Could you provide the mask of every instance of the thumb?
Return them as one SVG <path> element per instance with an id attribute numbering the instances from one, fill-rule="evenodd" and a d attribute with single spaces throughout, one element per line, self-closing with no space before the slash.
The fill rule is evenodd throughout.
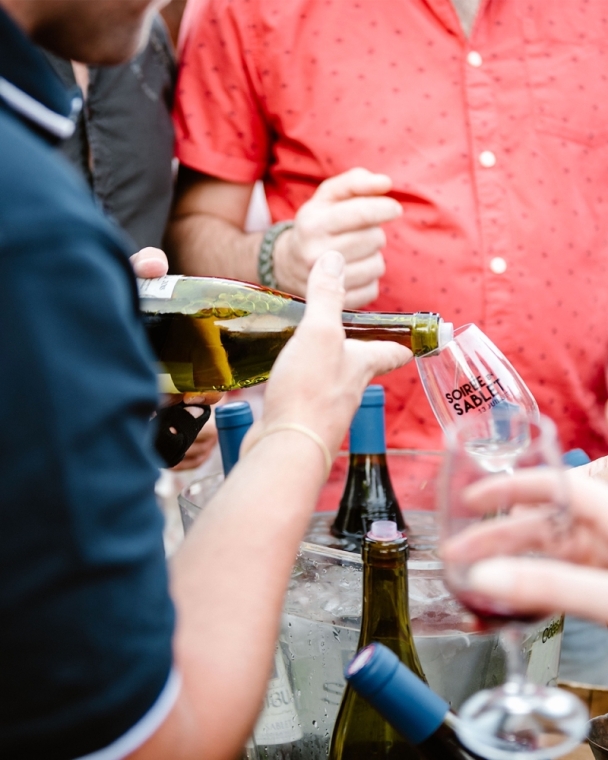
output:
<path id="1" fill-rule="evenodd" d="M 343 307 L 345 295 L 344 284 L 344 258 L 341 253 L 331 250 L 321 255 L 313 267 L 309 276 L 307 287 L 307 300 L 305 316 L 302 322 L 308 325 L 314 324 L 330 326 L 339 320 L 341 325 L 341 314 Z"/>
<path id="2" fill-rule="evenodd" d="M 147 247 L 142 249 L 130 257 L 131 264 L 133 268 L 135 275 L 140 278 L 152 278 L 165 276 L 168 270 L 168 263 L 166 255 L 161 249 L 151 247 Z"/>

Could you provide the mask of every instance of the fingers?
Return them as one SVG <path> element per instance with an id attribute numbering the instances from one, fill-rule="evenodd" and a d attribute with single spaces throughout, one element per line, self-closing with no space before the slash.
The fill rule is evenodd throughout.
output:
<path id="1" fill-rule="evenodd" d="M 166 276 L 168 269 L 168 263 L 166 255 L 161 249 L 151 247 L 147 247 L 142 249 L 130 257 L 134 272 L 136 276 L 145 279 Z"/>
<path id="2" fill-rule="evenodd" d="M 370 228 L 353 232 L 349 232 L 333 236 L 330 245 L 325 245 L 324 250 L 328 249 L 337 250 L 344 256 L 347 266 L 361 260 L 364 260 L 374 255 L 386 246 L 386 235 L 383 229 L 379 227 L 370 227 Z"/>
<path id="3" fill-rule="evenodd" d="M 336 176 L 329 178 L 320 184 L 314 195 L 315 199 L 332 202 L 344 200 L 357 195 L 375 195 L 387 193 L 392 187 L 392 180 L 386 175 L 373 173 L 363 168 L 355 168 Z"/>
<path id="4" fill-rule="evenodd" d="M 183 399 L 185 405 L 213 405 L 219 402 L 220 399 L 225 395 L 223 392 L 215 391 L 206 391 L 204 392 L 188 392 L 183 394 Z"/>
<path id="5" fill-rule="evenodd" d="M 564 489 L 565 478 L 564 473 L 548 468 L 540 468 L 520 471 L 512 475 L 499 475 L 487 478 L 471 485 L 467 488 L 462 501 L 471 512 L 481 514 L 494 512 L 500 509 L 508 508 L 517 503 L 546 503 L 559 499 Z"/>
<path id="6" fill-rule="evenodd" d="M 344 257 L 338 251 L 328 251 L 321 255 L 313 267 L 308 280 L 306 299 L 307 303 L 305 314 L 299 329 L 301 334 L 310 326 L 330 328 L 333 326 L 339 329 L 343 336 L 341 316 L 344 300 Z"/>
<path id="7" fill-rule="evenodd" d="M 441 554 L 446 563 L 457 563 L 462 557 L 466 557 L 468 562 L 475 562 L 485 557 L 500 555 L 514 555 L 534 551 L 542 551 L 545 547 L 552 548 L 551 541 L 555 536 L 553 524 L 546 510 L 541 508 L 518 516 L 505 516 L 473 523 L 442 543 Z M 555 525 L 555 530 L 560 526 Z"/>
<path id="8" fill-rule="evenodd" d="M 390 341 L 370 341 L 362 342 L 354 340 L 347 340 L 345 346 L 348 353 L 360 356 L 360 360 L 365 367 L 366 385 L 373 378 L 398 368 L 409 362 L 413 357 L 412 351 L 401 345 Z"/>
<path id="9" fill-rule="evenodd" d="M 592 478 L 608 482 L 608 457 L 603 457 L 589 463 L 577 469 L 577 474 L 585 474 Z"/>
<path id="10" fill-rule="evenodd" d="M 378 298 L 379 292 L 379 283 L 377 279 L 375 281 L 365 286 L 347 291 L 344 305 L 345 309 L 359 309 L 369 304 Z"/>
<path id="11" fill-rule="evenodd" d="M 485 479 L 468 487 L 464 499 L 467 509 L 482 514 L 519 503 L 524 504 L 559 503 L 565 494 L 570 513 L 575 517 L 594 522 L 604 535 L 608 535 L 608 485 L 604 482 L 587 476 L 576 469 L 563 473 L 547 467 L 521 471 L 509 476 L 496 476 Z"/>
<path id="12" fill-rule="evenodd" d="M 162 406 L 170 406 L 178 404 L 183 401 L 185 405 L 190 405 L 194 407 L 202 405 L 214 405 L 226 394 L 216 391 L 206 391 L 204 392 L 190 392 L 182 394 L 168 394 L 163 397 Z"/>
<path id="13" fill-rule="evenodd" d="M 507 603 L 517 611 L 533 613 L 547 613 L 558 611 L 596 620 L 603 623 L 608 622 L 608 572 L 591 568 L 579 567 L 563 562 L 530 558 L 517 559 L 499 558 L 479 562 L 472 567 L 468 576 L 468 583 L 472 590 Z"/>
<path id="14" fill-rule="evenodd" d="M 401 216 L 403 212 L 401 204 L 393 199 L 386 197 L 367 197 L 354 198 L 341 201 L 323 209 L 323 213 L 315 220 L 315 224 L 322 227 L 325 232 L 331 234 L 339 234 L 351 231 L 361 230 L 387 223 Z M 303 224 L 310 223 L 304 216 Z"/>
<path id="15" fill-rule="evenodd" d="M 360 261 L 348 263 L 345 268 L 345 287 L 346 291 L 366 287 L 369 285 L 376 284 L 380 278 L 385 274 L 386 267 L 383 255 L 379 251 L 370 256 Z"/>

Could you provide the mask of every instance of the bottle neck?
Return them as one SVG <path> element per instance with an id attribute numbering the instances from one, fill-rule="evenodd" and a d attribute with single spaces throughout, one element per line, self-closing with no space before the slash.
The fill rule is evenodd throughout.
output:
<path id="1" fill-rule="evenodd" d="M 420 355 L 434 351 L 439 347 L 442 340 L 440 328 L 441 318 L 439 314 L 427 312 L 406 313 L 354 312 L 346 311 L 341 314 L 347 337 L 368 340 L 389 340 L 397 342 L 411 349 L 415 355 Z"/>
<path id="2" fill-rule="evenodd" d="M 349 437 L 349 450 L 351 455 L 380 455 L 386 453 L 385 427 L 384 405 L 361 406 L 357 411 L 350 426 Z"/>
<path id="3" fill-rule="evenodd" d="M 239 427 L 223 429 L 218 428 L 218 439 L 220 446 L 220 451 L 224 475 L 227 476 L 238 460 L 242 441 L 252 422 Z"/>
<path id="4" fill-rule="evenodd" d="M 371 474 L 373 471 L 388 472 L 386 453 L 371 454 L 367 453 L 353 453 L 351 452 L 349 456 L 349 468 L 352 468 L 363 475 Z"/>
<path id="5" fill-rule="evenodd" d="M 363 546 L 363 607 L 361 633 L 358 648 L 360 649 L 373 641 L 381 641 L 391 648 L 390 641 L 412 637 L 409 618 L 407 564 L 406 560 L 408 549 L 406 539 L 396 542 L 386 542 L 374 541 L 367 538 Z"/>
<path id="6" fill-rule="evenodd" d="M 347 479 L 337 515 L 331 529 L 333 535 L 353 540 L 353 550 L 360 548 L 360 543 L 374 520 L 386 519 L 395 521 L 399 530 L 405 530 L 406 526 L 390 480 L 385 454 L 350 454 Z"/>
<path id="7" fill-rule="evenodd" d="M 216 425 L 224 475 L 227 476 L 238 460 L 242 441 L 245 435 L 253 423 L 252 409 L 247 401 L 237 401 L 227 403 L 217 408 L 215 414 Z"/>

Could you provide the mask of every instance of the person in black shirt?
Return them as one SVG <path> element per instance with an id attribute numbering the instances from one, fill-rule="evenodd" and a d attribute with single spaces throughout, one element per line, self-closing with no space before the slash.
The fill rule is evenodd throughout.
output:
<path id="1" fill-rule="evenodd" d="M 173 190 L 172 162 L 174 145 L 174 132 L 171 117 L 176 68 L 172 44 L 162 17 L 155 16 L 147 44 L 130 62 L 117 66 L 91 66 L 66 60 L 51 53 L 45 53 L 65 85 L 70 88 L 80 85 L 84 98 L 84 104 L 77 119 L 74 134 L 62 144 L 61 151 L 80 170 L 106 214 L 113 218 L 132 239 L 134 252 L 145 247 L 161 247 L 171 205 Z"/>
<path id="2" fill-rule="evenodd" d="M 74 133 L 60 144 L 60 150 L 81 173 L 105 213 L 127 233 L 129 240 L 125 242 L 133 252 L 150 247 L 161 247 L 173 195 L 173 163 L 174 133 L 171 116 L 176 70 L 173 45 L 163 18 L 158 13 L 153 19 L 146 44 L 129 62 L 114 66 L 94 66 L 67 60 L 41 48 L 66 87 L 73 90 L 79 85 L 82 94 L 83 106 L 75 119 Z M 217 440 L 217 433 L 214 425 L 205 425 L 186 452 L 180 452 L 181 460 L 174 469 L 195 469 L 209 457 Z"/>
<path id="3" fill-rule="evenodd" d="M 68 59 L 114 65 L 135 54 L 158 3 L 147 0 L 0 0 L 0 357 L 0 482 L 3 488 L 0 503 L 0 757 L 90 760 L 232 758 L 253 728 L 270 670 L 283 596 L 297 548 L 326 473 L 327 457 L 336 453 L 365 386 L 373 376 L 403 363 L 412 355 L 399 345 L 345 342 L 340 316 L 344 297 L 342 256 L 328 251 L 311 275 L 307 315 L 275 366 L 267 391 L 264 415 L 251 430 L 244 444 L 248 451 L 193 528 L 167 572 L 162 543 L 162 519 L 153 495 L 159 462 L 153 448 L 149 419 L 158 404 L 153 359 L 139 315 L 137 292 L 127 246 L 117 227 L 104 218 L 77 174 L 53 148 L 72 133 L 80 101 L 79 92 L 68 93 L 32 40 Z"/>

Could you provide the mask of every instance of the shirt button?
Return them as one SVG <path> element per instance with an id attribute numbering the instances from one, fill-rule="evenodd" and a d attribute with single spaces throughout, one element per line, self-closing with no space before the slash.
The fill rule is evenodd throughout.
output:
<path id="1" fill-rule="evenodd" d="M 495 154 L 491 151 L 483 151 L 479 156 L 479 161 L 482 166 L 486 168 L 492 168 L 496 163 L 496 158 Z"/>
<path id="2" fill-rule="evenodd" d="M 470 51 L 467 55 L 467 61 L 471 66 L 475 67 L 479 67 L 482 65 L 483 61 L 482 57 L 480 53 L 476 51 Z"/>
<path id="3" fill-rule="evenodd" d="M 505 259 L 501 257 L 492 258 L 489 264 L 490 270 L 495 274 L 503 274 L 507 269 L 507 263 Z"/>

